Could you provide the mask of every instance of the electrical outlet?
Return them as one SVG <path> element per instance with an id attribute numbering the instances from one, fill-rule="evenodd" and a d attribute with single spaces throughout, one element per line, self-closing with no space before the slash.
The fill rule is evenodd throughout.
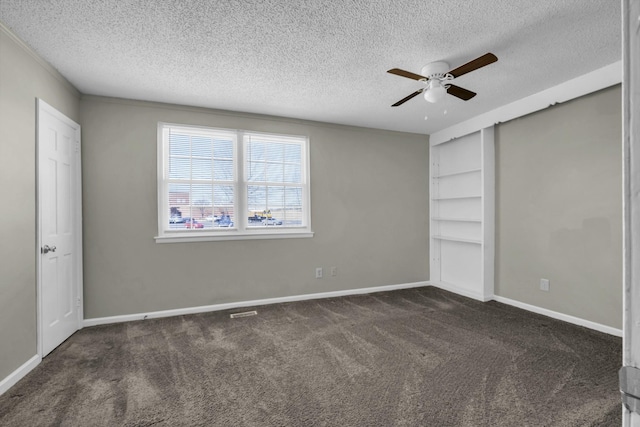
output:
<path id="1" fill-rule="evenodd" d="M 540 279 L 540 290 L 548 292 L 550 289 L 550 283 L 548 279 Z"/>
<path id="2" fill-rule="evenodd" d="M 321 279 L 323 276 L 323 271 L 322 267 L 317 267 L 315 271 L 315 275 L 316 279 Z"/>
<path id="3" fill-rule="evenodd" d="M 333 266 L 335 267 L 331 267 L 331 276 L 335 277 L 336 275 L 337 277 L 337 267 Z"/>

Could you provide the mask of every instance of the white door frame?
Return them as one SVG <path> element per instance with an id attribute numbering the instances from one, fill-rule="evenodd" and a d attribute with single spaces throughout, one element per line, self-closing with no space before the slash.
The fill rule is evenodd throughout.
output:
<path id="1" fill-rule="evenodd" d="M 623 235 L 624 253 L 623 260 L 624 270 L 623 315 L 623 365 L 640 369 L 640 115 L 640 0 L 622 0 L 623 14 L 622 18 L 623 38 L 623 141 L 624 177 L 623 198 L 624 231 Z M 640 414 L 633 413 L 623 407 L 623 427 L 640 427 Z"/>
<path id="2" fill-rule="evenodd" d="M 75 172 L 73 179 L 75 186 L 73 213 L 73 224 L 75 236 L 74 242 L 75 258 L 75 264 L 73 268 L 74 279 L 77 286 L 77 329 L 81 329 L 83 325 L 83 278 L 82 223 L 82 181 L 81 158 L 81 130 L 80 125 L 64 115 L 43 100 L 38 98 L 36 108 L 36 135 L 39 135 L 40 123 L 40 114 L 45 111 L 74 129 L 75 155 Z M 42 277 L 42 259 L 41 250 L 43 246 L 41 226 L 42 222 L 41 196 L 39 180 L 40 176 L 39 136 L 36 139 L 36 184 L 37 206 L 37 245 L 36 249 L 37 287 L 37 353 L 40 359 L 43 357 L 43 324 Z"/>

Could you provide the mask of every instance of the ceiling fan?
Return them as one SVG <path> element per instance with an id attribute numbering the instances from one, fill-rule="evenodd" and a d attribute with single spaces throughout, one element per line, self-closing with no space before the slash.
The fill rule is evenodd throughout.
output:
<path id="1" fill-rule="evenodd" d="M 447 93 L 463 100 L 467 101 L 474 97 L 476 93 L 450 83 L 453 79 L 497 61 L 498 59 L 493 53 L 487 53 L 467 63 L 449 71 L 449 64 L 441 61 L 431 63 L 422 68 L 421 75 L 400 69 L 394 68 L 387 71 L 389 73 L 423 82 L 425 87 L 416 91 L 392 105 L 393 108 L 399 106 L 423 92 L 425 98 L 428 102 L 435 103 L 443 99 Z"/>

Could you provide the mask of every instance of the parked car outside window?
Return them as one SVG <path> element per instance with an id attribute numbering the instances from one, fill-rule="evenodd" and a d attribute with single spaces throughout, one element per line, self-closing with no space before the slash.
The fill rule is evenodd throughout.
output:
<path id="1" fill-rule="evenodd" d="M 262 224 L 265 225 L 269 226 L 272 225 L 281 225 L 283 224 L 282 221 L 275 218 L 267 218 L 263 220 L 262 219 Z"/>
<path id="2" fill-rule="evenodd" d="M 233 221 L 231 220 L 229 215 L 224 215 L 220 218 L 215 220 L 214 222 L 215 226 L 222 227 L 233 227 L 234 225 Z"/>
<path id="3" fill-rule="evenodd" d="M 184 217 L 185 228 L 191 229 L 195 229 L 204 228 L 204 224 L 199 222 L 192 218 L 186 217 L 185 219 Z"/>

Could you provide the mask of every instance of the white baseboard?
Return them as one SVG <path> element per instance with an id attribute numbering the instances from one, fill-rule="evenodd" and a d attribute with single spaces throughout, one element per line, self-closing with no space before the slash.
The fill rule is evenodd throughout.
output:
<path id="1" fill-rule="evenodd" d="M 532 312 L 598 331 L 612 335 L 622 337 L 623 331 L 618 329 L 580 318 L 562 313 L 543 308 L 507 298 L 495 295 L 486 296 L 479 293 L 473 292 L 467 290 L 445 282 L 429 282 L 430 285 L 447 291 L 473 299 L 484 302 L 492 300 Z"/>
<path id="2" fill-rule="evenodd" d="M 35 355 L 0 382 L 0 395 L 4 394 L 8 390 L 32 370 L 40 363 L 42 359 L 39 355 Z"/>
<path id="3" fill-rule="evenodd" d="M 429 286 L 429 282 L 424 281 L 403 284 L 335 291 L 264 299 L 228 303 L 159 311 L 88 319 L 84 320 L 83 326 L 85 327 L 148 319 L 217 311 L 245 307 L 257 306 L 288 302 L 337 297 L 378 292 Z"/>
<path id="4" fill-rule="evenodd" d="M 494 296 L 493 300 L 502 303 L 556 319 L 605 333 L 619 337 L 622 337 L 623 331 L 615 328 L 569 315 L 532 305 L 507 298 L 499 296 Z"/>
<path id="5" fill-rule="evenodd" d="M 452 284 L 444 282 L 429 282 L 430 285 L 447 291 L 473 299 L 480 301 L 485 302 L 489 301 L 493 299 L 493 295 L 487 296 L 483 295 L 479 293 L 470 291 Z"/>

